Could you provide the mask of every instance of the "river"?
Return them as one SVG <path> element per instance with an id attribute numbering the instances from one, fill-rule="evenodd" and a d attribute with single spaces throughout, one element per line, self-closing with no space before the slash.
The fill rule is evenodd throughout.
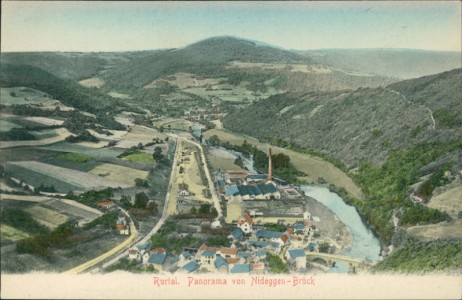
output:
<path id="1" fill-rule="evenodd" d="M 381 247 L 380 242 L 374 235 L 371 230 L 362 220 L 354 206 L 347 205 L 339 195 L 324 187 L 309 185 L 302 185 L 301 188 L 307 196 L 310 196 L 330 209 L 348 228 L 352 236 L 352 244 L 350 248 L 342 250 L 339 254 L 373 262 L 378 262 L 380 258 Z M 239 152 L 223 149 L 225 148 L 219 148 L 235 156 L 241 156 L 245 167 L 253 174 L 258 174 L 253 167 L 253 163 L 252 159 L 243 157 Z M 330 269 L 328 272 L 335 273 L 342 273 L 350 271 L 347 263 L 337 262 L 335 267 Z"/>
<path id="2" fill-rule="evenodd" d="M 346 204 L 339 195 L 330 191 L 324 187 L 308 185 L 302 185 L 301 188 L 307 196 L 310 196 L 330 209 L 348 228 L 352 236 L 352 244 L 350 248 L 342 250 L 339 254 L 373 262 L 379 262 L 381 247 L 379 240 L 375 237 L 373 233 L 361 219 L 355 207 Z M 348 272 L 348 264 L 338 262 L 335 267 L 329 270 L 329 272 Z"/>

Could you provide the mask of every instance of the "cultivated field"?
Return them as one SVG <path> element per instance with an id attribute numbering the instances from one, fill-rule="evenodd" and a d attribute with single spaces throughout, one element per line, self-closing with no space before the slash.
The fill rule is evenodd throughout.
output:
<path id="1" fill-rule="evenodd" d="M 63 199 L 54 199 L 42 204 L 43 208 L 44 207 L 50 208 L 56 211 L 65 213 L 74 217 L 78 219 L 83 219 L 84 223 L 90 222 L 103 214 L 99 210 L 89 207 L 77 202 L 71 200 Z"/>
<path id="2" fill-rule="evenodd" d="M 462 211 L 462 183 L 458 183 L 454 184 L 449 188 L 441 193 L 432 197 L 428 204 L 429 207 L 441 210 L 447 213 L 453 218 L 458 219 L 458 213 Z"/>
<path id="3" fill-rule="evenodd" d="M 50 200 L 50 198 L 49 197 L 41 196 L 34 196 L 22 195 L 4 194 L 0 194 L 0 201 L 5 200 L 15 200 L 19 201 L 36 202 L 46 202 Z"/>
<path id="4" fill-rule="evenodd" d="M 210 163 L 210 167 L 214 170 L 244 170 L 238 166 L 234 163 L 236 157 L 225 151 L 221 151 L 220 149 L 210 149 L 206 151 L 206 155 Z"/>
<path id="5" fill-rule="evenodd" d="M 61 128 L 59 128 L 54 130 L 55 134 L 53 137 L 49 137 L 38 140 L 13 141 L 3 141 L 0 143 L 0 147 L 1 149 L 14 147 L 27 146 L 40 146 L 44 145 L 53 144 L 62 141 L 67 137 L 71 135 L 71 134 L 67 129 Z"/>
<path id="6" fill-rule="evenodd" d="M 41 204 L 39 204 L 26 208 L 25 211 L 31 215 L 35 220 L 41 224 L 46 226 L 51 229 L 54 229 L 61 224 L 62 224 L 69 220 L 69 217 L 63 214 L 51 209 L 43 207 Z"/>
<path id="7" fill-rule="evenodd" d="M 406 229 L 407 233 L 413 236 L 425 241 L 429 241 L 441 239 L 447 239 L 462 240 L 462 220 L 458 219 L 450 222 L 447 222 L 436 224 L 417 226 L 413 226 Z"/>
<path id="8" fill-rule="evenodd" d="M 120 187 L 127 187 L 130 185 L 117 182 L 104 178 L 94 175 L 78 171 L 51 165 L 34 161 L 23 161 L 19 162 L 9 162 L 9 164 L 21 167 L 47 176 L 52 177 L 70 184 L 82 187 L 85 189 L 91 189 L 105 187 L 111 187 L 115 188 Z"/>
<path id="9" fill-rule="evenodd" d="M 5 239 L 13 241 L 15 241 L 23 239 L 29 237 L 29 235 L 27 233 L 5 224 L 1 224 L 0 228 L 1 234 L 1 238 L 2 240 Z"/>
<path id="10" fill-rule="evenodd" d="M 147 171 L 138 170 L 118 165 L 112 164 L 102 164 L 89 171 L 88 173 L 98 176 L 100 178 L 104 178 L 104 180 L 108 180 L 114 184 L 118 184 L 122 187 L 134 186 L 135 184 L 134 180 L 137 178 L 145 179 L 148 176 L 149 172 Z"/>
<path id="11" fill-rule="evenodd" d="M 137 153 L 133 154 L 123 157 L 123 160 L 127 160 L 131 162 L 143 163 L 146 164 L 153 164 L 154 162 L 154 160 L 152 154 L 143 152 L 141 153 Z"/>
<path id="12" fill-rule="evenodd" d="M 124 151 L 112 148 L 96 149 L 77 144 L 72 144 L 64 142 L 62 143 L 58 143 L 51 145 L 40 147 L 39 149 L 49 150 L 53 151 L 62 152 L 79 153 L 94 157 L 98 159 L 103 158 L 115 158 Z"/>
<path id="13" fill-rule="evenodd" d="M 178 86 L 179 89 L 185 89 L 191 87 L 204 87 L 207 85 L 214 85 L 218 83 L 222 78 L 210 78 L 198 79 L 195 75 L 188 73 L 177 73 L 172 76 L 170 76 L 169 80 L 161 79 L 157 79 L 152 82 L 143 88 L 154 88 L 162 82 L 167 82 L 172 85 Z"/>
<path id="14" fill-rule="evenodd" d="M 64 121 L 51 118 L 41 117 L 26 117 L 23 119 L 28 120 L 38 123 L 48 126 L 57 125 L 61 125 L 65 122 Z"/>
<path id="15" fill-rule="evenodd" d="M 214 129 L 204 132 L 204 136 L 209 139 L 211 135 L 216 135 L 223 141 L 228 141 L 232 144 L 242 144 L 244 140 L 257 146 L 261 150 L 267 153 L 270 145 L 273 151 L 273 154 L 283 153 L 289 156 L 296 168 L 309 175 L 300 178 L 308 182 L 317 182 L 318 177 L 322 177 L 329 183 L 335 184 L 338 187 L 342 187 L 346 189 L 350 195 L 360 199 L 363 197 L 362 193 L 359 187 L 354 183 L 352 179 L 332 164 L 307 154 L 305 154 L 259 142 L 255 139 L 250 137 L 246 137 L 232 133 L 228 131 L 216 129 Z"/>
<path id="16" fill-rule="evenodd" d="M 129 148 L 133 146 L 137 146 L 139 143 L 146 144 L 153 141 L 153 139 L 158 138 L 164 140 L 167 135 L 158 132 L 157 130 L 143 126 L 135 125 L 131 126 L 131 131 L 126 134 L 121 141 L 118 142 L 117 147 L 120 148 Z"/>
<path id="17" fill-rule="evenodd" d="M 50 96 L 46 93 L 41 91 L 30 88 L 20 87 L 11 87 L 7 88 L 0 88 L 0 96 L 2 104 L 7 106 L 11 105 L 32 104 L 38 104 L 50 100 Z"/>
<path id="18" fill-rule="evenodd" d="M 93 87 L 97 88 L 101 88 L 105 83 L 102 79 L 95 77 L 91 78 L 79 81 L 79 84 L 85 87 L 91 88 Z"/>

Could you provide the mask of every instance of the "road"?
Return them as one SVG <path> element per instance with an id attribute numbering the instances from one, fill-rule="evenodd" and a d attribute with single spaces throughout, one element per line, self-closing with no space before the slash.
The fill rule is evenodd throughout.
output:
<path id="1" fill-rule="evenodd" d="M 435 130 L 436 128 L 436 124 L 435 120 L 433 116 L 433 114 L 430 108 L 429 108 L 424 105 L 420 104 L 420 106 L 421 106 L 427 110 L 429 112 L 432 123 L 432 129 Z M 389 90 L 393 93 L 397 95 L 402 97 L 408 104 L 411 104 L 418 105 L 413 102 L 408 100 L 403 94 L 395 90 Z"/>
<path id="2" fill-rule="evenodd" d="M 157 223 L 151 231 L 145 236 L 141 239 L 127 246 L 131 247 L 135 244 L 143 244 L 149 241 L 152 236 L 157 233 L 157 232 L 164 224 L 167 217 L 167 213 L 170 196 L 170 194 L 174 180 L 173 181 L 175 174 L 174 169 L 176 165 L 177 161 L 178 153 L 179 149 L 178 144 L 179 146 L 179 138 L 175 135 L 169 134 L 171 137 L 176 139 L 177 141 L 174 158 L 172 165 L 172 171 L 171 169 L 170 179 L 167 191 L 165 198 L 165 202 L 163 207 L 163 211 L 161 217 Z M 124 252 L 107 262 L 102 265 L 103 269 L 119 261 L 119 260 L 127 255 L 126 250 Z"/>
<path id="3" fill-rule="evenodd" d="M 187 141 L 197 146 L 200 150 L 201 159 L 203 163 L 203 167 L 207 178 L 210 191 L 210 192 L 212 196 L 212 200 L 214 201 L 214 205 L 218 213 L 218 218 L 222 217 L 223 215 L 220 204 L 210 173 L 207 163 L 207 162 L 203 148 L 201 144 L 189 139 Z"/>

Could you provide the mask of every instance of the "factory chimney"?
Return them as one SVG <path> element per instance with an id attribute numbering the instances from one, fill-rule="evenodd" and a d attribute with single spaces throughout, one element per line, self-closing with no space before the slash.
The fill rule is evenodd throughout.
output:
<path id="1" fill-rule="evenodd" d="M 267 181 L 270 182 L 272 181 L 272 168 L 273 170 L 272 165 L 272 149 L 270 148 L 269 147 L 268 164 L 268 176 Z"/>

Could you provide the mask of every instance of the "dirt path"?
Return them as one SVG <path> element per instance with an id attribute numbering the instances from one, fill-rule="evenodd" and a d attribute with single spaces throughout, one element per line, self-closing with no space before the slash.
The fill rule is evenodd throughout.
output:
<path id="1" fill-rule="evenodd" d="M 436 128 L 436 123 L 432 113 L 431 109 L 424 105 L 420 105 L 408 100 L 406 96 L 405 96 L 401 93 L 395 90 L 388 90 L 395 94 L 403 98 L 408 104 L 417 105 L 418 105 L 424 108 L 429 112 L 431 120 L 432 120 L 432 129 L 435 130 Z"/>

